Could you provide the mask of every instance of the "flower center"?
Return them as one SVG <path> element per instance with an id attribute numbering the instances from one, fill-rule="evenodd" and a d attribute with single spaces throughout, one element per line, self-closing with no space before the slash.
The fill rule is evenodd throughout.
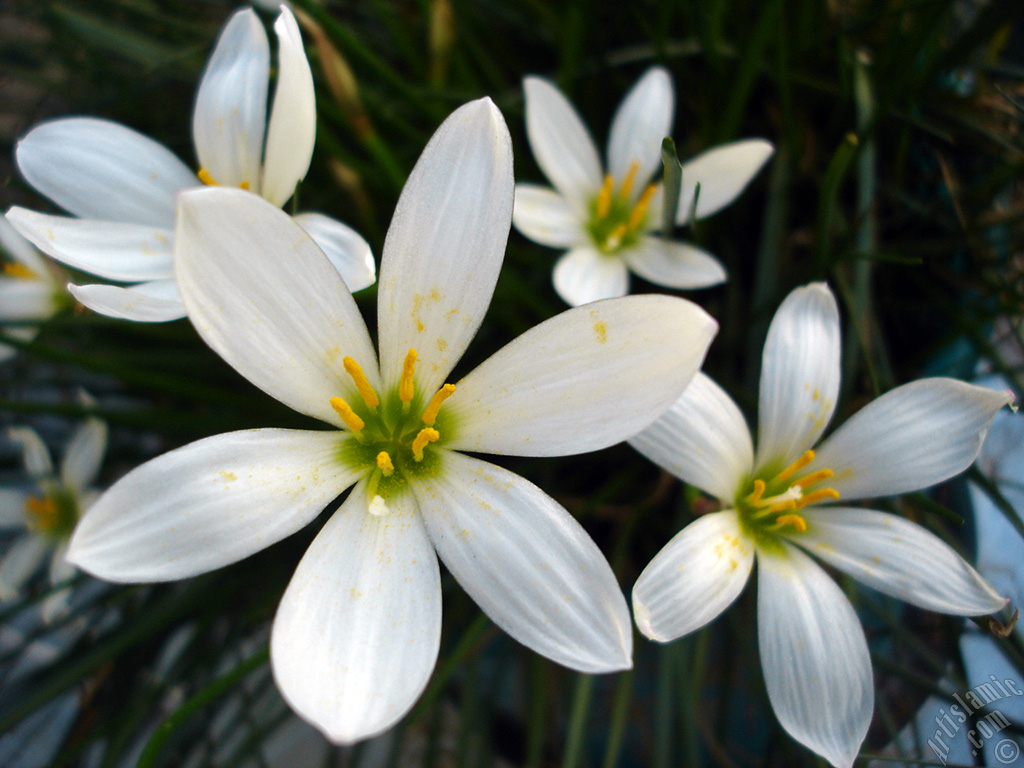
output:
<path id="1" fill-rule="evenodd" d="M 591 205 L 591 216 L 587 226 L 587 230 L 600 251 L 610 255 L 634 244 L 641 236 L 646 219 L 648 206 L 656 188 L 653 184 L 647 186 L 634 205 L 631 199 L 631 193 L 640 163 L 633 161 L 617 192 L 614 188 L 615 181 L 611 175 L 606 175 L 601 189 Z"/>
<path id="2" fill-rule="evenodd" d="M 78 504 L 74 495 L 66 490 L 59 488 L 42 497 L 30 496 L 24 502 L 25 511 L 28 521 L 29 528 L 51 538 L 63 538 L 71 534 L 79 518 Z"/>
<path id="3" fill-rule="evenodd" d="M 201 167 L 197 172 L 198 177 L 206 186 L 221 186 L 207 170 Z M 250 188 L 250 182 L 247 180 L 241 182 L 238 186 L 240 189 L 248 191 Z"/>
<path id="4" fill-rule="evenodd" d="M 38 276 L 30 269 L 19 262 L 7 262 L 3 264 L 3 271 L 4 275 L 14 278 L 28 280 L 38 279 Z"/>
<path id="5" fill-rule="evenodd" d="M 368 476 L 368 511 L 375 515 L 388 514 L 387 498 L 404 490 L 410 476 L 430 471 L 436 458 L 427 448 L 441 440 L 439 418 L 442 405 L 455 391 L 455 385 L 446 382 L 427 402 L 415 389 L 416 349 L 410 349 L 405 358 L 398 388 L 382 400 L 368 380 L 360 365 L 351 357 L 344 358 L 343 365 L 354 383 L 360 399 L 351 404 L 342 397 L 332 397 L 330 404 L 355 437 L 356 460 L 365 466 Z"/>
<path id="6" fill-rule="evenodd" d="M 755 478 L 746 492 L 741 494 L 734 502 L 742 523 L 760 541 L 773 540 L 783 529 L 792 529 L 799 533 L 806 531 L 808 525 L 800 512 L 807 506 L 826 499 L 837 499 L 841 496 L 835 489 L 826 487 L 813 490 L 808 489 L 835 475 L 833 471 L 827 468 L 815 471 L 794 479 L 799 472 L 814 461 L 815 455 L 814 450 L 807 450 L 801 457 L 777 474 L 767 479 Z"/>

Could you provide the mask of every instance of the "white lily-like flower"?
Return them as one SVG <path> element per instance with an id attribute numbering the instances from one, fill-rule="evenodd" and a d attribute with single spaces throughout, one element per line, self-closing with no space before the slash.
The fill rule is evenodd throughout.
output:
<path id="1" fill-rule="evenodd" d="M 258 429 L 210 437 L 158 457 L 129 473 L 101 497 L 74 533 L 69 558 L 100 578 L 126 582 L 177 579 L 212 570 L 261 550 L 307 524 L 348 487 L 355 486 L 306 552 L 279 606 L 271 639 L 272 665 L 282 694 L 297 711 L 337 742 L 351 742 L 384 731 L 404 715 L 422 692 L 437 658 L 441 623 L 438 557 L 493 621 L 526 646 L 566 666 L 591 673 L 630 667 L 631 631 L 627 605 L 608 564 L 582 527 L 556 502 L 523 478 L 459 451 L 535 456 L 575 454 L 605 447 L 635 434 L 673 403 L 699 366 L 718 325 L 690 301 L 664 296 L 628 297 L 565 312 L 516 339 L 454 385 L 444 383 L 483 320 L 501 266 L 513 205 L 512 152 L 507 126 L 493 103 L 485 98 L 454 111 L 430 141 L 403 190 L 385 241 L 378 300 L 379 360 L 352 295 L 310 239 L 274 206 L 234 190 L 208 189 L 183 193 L 179 203 L 177 278 L 190 318 L 205 341 L 253 384 L 291 407 L 331 425 L 328 431 Z"/>
<path id="2" fill-rule="evenodd" d="M 173 257 L 176 195 L 182 190 L 207 184 L 248 189 L 280 207 L 286 203 L 309 168 L 314 145 L 316 124 L 314 84 L 293 12 L 283 6 L 274 26 L 279 45 L 276 87 L 268 124 L 267 97 L 270 62 L 269 43 L 261 22 L 253 9 L 238 10 L 225 25 L 199 86 L 191 129 L 200 169 L 195 173 L 166 147 L 120 124 L 92 118 L 68 118 L 38 125 L 17 143 L 16 158 L 21 173 L 31 185 L 73 216 L 46 215 L 14 206 L 7 215 L 13 225 L 46 254 L 74 268 L 126 285 L 72 285 L 68 288 L 82 304 L 102 314 L 135 321 L 160 322 L 181 318 L 186 313 L 174 281 Z M 352 291 L 374 283 L 375 265 L 368 244 L 352 228 L 320 213 L 303 213 L 294 217 L 328 256 Z"/>
<path id="3" fill-rule="evenodd" d="M 738 597 L 758 560 L 758 638 L 768 695 L 780 723 L 798 741 L 840 768 L 851 765 L 867 732 L 873 709 L 873 683 L 866 639 L 854 609 L 837 584 L 808 556 L 808 552 L 873 588 L 926 609 L 957 615 L 986 615 L 1000 610 L 1007 602 L 947 544 L 918 525 L 892 514 L 835 504 L 923 489 L 961 472 L 975 460 L 995 412 L 1012 401 L 1012 394 L 945 378 L 923 379 L 897 388 L 865 406 L 814 450 L 833 413 L 840 382 L 840 323 L 835 298 L 821 282 L 794 290 L 775 314 L 765 345 L 761 378 L 757 452 L 740 409 L 711 378 L 699 373 L 674 407 L 629 443 L 667 471 L 719 499 L 725 510 L 701 516 L 673 538 L 642 572 L 633 589 L 634 617 L 643 635 L 663 643 L 673 640 L 708 624 Z"/>
<path id="4" fill-rule="evenodd" d="M 51 584 L 58 584 L 70 578 L 75 571 L 65 558 L 69 539 L 76 524 L 100 493 L 93 486 L 105 456 L 108 430 L 105 421 L 89 418 L 73 433 L 57 472 L 54 467 L 50 453 L 38 434 L 29 427 L 16 427 L 8 429 L 8 437 L 21 445 L 25 470 L 36 486 L 33 492 L 10 488 L 0 488 L 0 528 L 8 530 L 24 530 L 25 534 L 15 540 L 0 561 L 0 603 L 19 597 L 25 584 L 49 558 L 49 575 Z M 51 618 L 61 612 L 68 597 L 67 591 L 58 591 L 46 599 L 43 608 L 44 618 Z"/>
<path id="5" fill-rule="evenodd" d="M 9 258 L 3 262 L 0 277 L 0 322 L 12 322 L 17 324 L 5 329 L 5 333 L 15 338 L 27 341 L 35 337 L 39 329 L 34 326 L 21 324 L 27 321 L 44 321 L 70 305 L 71 299 L 64 286 L 65 279 L 61 272 L 53 267 L 11 225 L 4 216 L 0 215 L 0 250 Z M 16 348 L 0 343 L 0 362 L 7 360 L 17 352 Z"/>
<path id="6" fill-rule="evenodd" d="M 553 84 L 541 77 L 526 77 L 524 83 L 527 134 L 536 162 L 555 188 L 517 183 L 513 223 L 524 236 L 549 247 L 568 249 L 555 264 L 553 279 L 556 290 L 567 303 L 575 306 L 599 299 L 626 295 L 629 291 L 629 270 L 655 284 L 678 289 L 695 289 L 719 284 L 726 279 L 726 271 L 714 257 L 692 244 L 672 241 L 650 234 L 662 228 L 663 188 L 649 182 L 661 166 L 661 141 L 671 133 L 674 111 L 674 91 L 669 73 L 662 67 L 651 67 L 624 98 L 612 121 L 606 167 L 604 173 L 593 140 L 573 106 Z M 683 165 L 681 191 L 675 221 L 680 225 L 709 216 L 729 204 L 739 195 L 770 157 L 774 149 L 768 141 L 753 138 L 723 145 L 704 152 Z"/>

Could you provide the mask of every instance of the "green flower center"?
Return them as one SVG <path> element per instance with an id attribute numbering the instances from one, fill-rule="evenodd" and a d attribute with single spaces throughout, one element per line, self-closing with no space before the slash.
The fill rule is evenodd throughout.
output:
<path id="1" fill-rule="evenodd" d="M 49 538 L 56 539 L 63 539 L 70 536 L 79 519 L 81 513 L 76 495 L 65 488 L 58 486 L 42 497 L 30 496 L 24 502 L 29 528 Z"/>
<path id="2" fill-rule="evenodd" d="M 368 478 L 367 494 L 370 501 L 368 510 L 371 514 L 383 515 L 389 512 L 386 500 L 404 493 L 412 477 L 434 473 L 440 457 L 432 447 L 443 442 L 442 434 L 450 438 L 452 423 L 441 411 L 442 404 L 456 391 L 453 384 L 445 384 L 427 400 L 415 387 L 414 373 L 417 354 L 415 349 L 410 349 L 403 364 L 403 370 L 398 386 L 382 399 L 372 387 L 358 363 L 350 357 L 343 358 L 345 369 L 355 384 L 359 399 L 350 403 L 341 397 L 331 398 L 331 405 L 355 437 L 354 441 L 346 441 L 343 450 L 347 462 L 365 466 Z"/>
<path id="3" fill-rule="evenodd" d="M 653 184 L 648 186 L 634 205 L 631 199 L 631 193 L 636 174 L 640 164 L 634 161 L 616 193 L 614 187 L 615 181 L 611 175 L 606 175 L 602 188 L 591 204 L 587 230 L 598 250 L 607 255 L 613 255 L 633 245 L 642 237 L 647 217 L 647 209 L 656 188 Z"/>
<path id="4" fill-rule="evenodd" d="M 767 478 L 754 478 L 744 485 L 734 502 L 741 524 L 748 534 L 762 546 L 777 547 L 780 532 L 788 528 L 800 533 L 807 531 L 807 522 L 800 513 L 807 506 L 825 499 L 839 499 L 839 493 L 831 488 L 808 489 L 835 475 L 831 469 L 821 469 L 799 477 L 795 476 L 815 460 L 814 450 L 807 450 L 801 457 L 780 472 Z"/>

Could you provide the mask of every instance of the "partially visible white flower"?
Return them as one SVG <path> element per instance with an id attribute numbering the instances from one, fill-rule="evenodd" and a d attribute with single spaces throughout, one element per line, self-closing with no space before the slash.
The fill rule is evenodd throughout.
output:
<path id="1" fill-rule="evenodd" d="M 0 215 L 0 249 L 8 259 L 4 262 L 0 282 L 0 322 L 13 322 L 18 324 L 5 328 L 5 333 L 15 338 L 27 341 L 32 339 L 38 331 L 38 327 L 21 324 L 26 321 L 44 321 L 70 304 L 71 300 L 64 286 L 65 278 L 61 271 L 50 265 L 11 225 L 4 216 Z M 0 363 L 8 359 L 18 351 L 14 347 L 0 344 Z"/>
<path id="2" fill-rule="evenodd" d="M 629 293 L 629 270 L 655 284 L 678 289 L 695 289 L 722 283 L 727 277 L 718 260 L 696 246 L 651 235 L 662 225 L 662 186 L 649 183 L 661 165 L 661 141 L 671 133 L 674 110 L 674 91 L 669 73 L 662 67 L 652 67 L 633 87 L 615 113 L 610 133 L 606 168 L 603 172 L 595 144 L 570 101 L 548 80 L 532 76 L 524 79 L 527 136 L 537 163 L 555 188 L 517 183 L 513 223 L 523 235 L 541 244 L 567 250 L 556 263 L 553 282 L 558 293 L 570 306 Z M 752 138 L 713 148 L 687 162 L 682 168 L 682 187 L 675 219 L 677 226 L 711 215 L 734 201 L 767 161 L 774 150 L 770 142 Z"/>
<path id="3" fill-rule="evenodd" d="M 89 417 L 72 435 L 59 468 L 55 470 L 49 451 L 36 432 L 29 427 L 15 427 L 8 430 L 9 439 L 21 445 L 25 470 L 36 486 L 34 491 L 0 487 L 0 529 L 21 529 L 26 532 L 16 539 L 0 561 L 0 602 L 6 602 L 20 596 L 26 582 L 49 560 L 49 580 L 54 586 L 73 576 L 74 568 L 65 558 L 69 538 L 80 518 L 100 494 L 93 486 L 98 475 L 106 450 L 108 429 L 104 421 Z M 61 590 L 49 596 L 44 603 L 44 617 L 51 618 L 63 611 L 68 595 L 67 590 Z"/>
<path id="4" fill-rule="evenodd" d="M 176 274 L 194 326 L 207 343 L 248 380 L 282 402 L 331 426 L 326 430 L 258 429 L 213 436 L 160 456 L 128 473 L 98 500 L 74 533 L 69 557 L 84 570 L 113 581 L 161 581 L 188 577 L 233 563 L 284 538 L 310 522 L 350 486 L 350 494 L 320 531 L 296 569 L 274 619 L 270 653 L 275 677 L 290 706 L 337 742 L 353 742 L 387 730 L 411 708 L 431 675 L 439 649 L 442 610 L 439 559 L 492 620 L 520 642 L 560 664 L 593 674 L 631 667 L 632 634 L 627 605 L 611 569 L 598 547 L 564 508 L 525 478 L 463 452 L 532 456 L 569 455 L 603 448 L 637 433 L 673 402 L 699 367 L 718 324 L 692 302 L 665 296 L 626 297 L 566 311 L 514 340 L 456 383 L 444 383 L 484 320 L 503 259 L 513 205 L 512 144 L 502 115 L 488 98 L 456 109 L 434 134 L 403 189 L 385 242 L 378 299 L 379 357 L 353 297 L 313 243 L 287 216 L 258 198 L 233 190 L 207 188 L 181 196 Z"/>
<path id="5" fill-rule="evenodd" d="M 247 189 L 282 207 L 308 171 L 314 146 L 316 123 L 314 84 L 293 12 L 283 6 L 274 27 L 279 44 L 276 88 L 268 122 L 267 105 L 270 53 L 266 32 L 253 9 L 238 10 L 225 25 L 199 86 L 191 127 L 199 168 L 196 174 L 164 146 L 120 124 L 92 118 L 68 118 L 38 125 L 18 142 L 16 156 L 19 169 L 29 183 L 73 217 L 46 215 L 14 206 L 7 214 L 12 224 L 46 254 L 74 268 L 127 285 L 73 285 L 68 288 L 81 303 L 99 313 L 135 321 L 160 322 L 184 317 L 185 311 L 173 278 L 173 236 L 176 194 L 182 190 L 207 184 Z M 368 245 L 352 228 L 319 213 L 301 213 L 294 218 L 312 236 L 353 291 L 367 287 L 375 281 L 375 265 Z"/>
<path id="6" fill-rule="evenodd" d="M 994 414 L 1013 400 L 1012 394 L 945 378 L 924 379 L 896 388 L 862 409 L 814 450 L 831 418 L 839 391 L 841 346 L 838 308 L 828 287 L 820 282 L 793 291 L 776 313 L 765 344 L 761 376 L 757 452 L 739 407 L 708 377 L 700 373 L 666 415 L 629 442 L 670 473 L 719 499 L 726 509 L 700 517 L 675 536 L 642 572 L 633 589 L 634 618 L 643 635 L 661 642 L 672 641 L 712 621 L 738 597 L 758 561 L 758 638 L 769 699 L 782 726 L 798 741 L 841 768 L 851 766 L 869 727 L 874 702 L 871 666 L 864 632 L 849 599 L 807 552 L 877 590 L 930 610 L 967 617 L 998 612 L 1007 602 L 945 542 L 919 526 L 892 514 L 834 503 L 903 493 L 934 485 L 966 469 L 976 458 Z"/>

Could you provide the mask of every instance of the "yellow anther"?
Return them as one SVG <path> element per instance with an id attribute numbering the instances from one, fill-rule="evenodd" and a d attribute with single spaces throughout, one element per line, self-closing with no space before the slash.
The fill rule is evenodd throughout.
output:
<path id="1" fill-rule="evenodd" d="M 435 429 L 429 427 L 425 427 L 418 433 L 411 446 L 414 460 L 418 462 L 423 459 L 423 450 L 429 443 L 437 441 L 440 437 L 439 432 Z"/>
<path id="2" fill-rule="evenodd" d="M 339 397 L 331 397 L 330 404 L 339 415 L 345 424 L 354 432 L 359 432 L 365 427 L 365 422 L 357 415 L 343 398 Z"/>
<path id="3" fill-rule="evenodd" d="M 379 397 L 369 382 L 362 369 L 359 365 L 353 358 L 346 356 L 343 360 L 344 369 L 350 376 L 353 380 L 361 397 L 367 406 L 371 408 L 376 408 L 379 404 Z"/>
<path id="4" fill-rule="evenodd" d="M 815 458 L 815 454 L 813 450 L 807 450 L 803 455 L 777 475 L 774 479 L 778 481 L 785 481 L 798 471 L 812 462 Z"/>
<path id="5" fill-rule="evenodd" d="M 835 476 L 833 470 L 826 468 L 810 474 L 794 482 L 794 485 L 804 489 L 821 481 Z"/>
<path id="6" fill-rule="evenodd" d="M 797 509 L 799 503 L 797 500 L 790 498 L 770 504 L 765 510 L 763 514 L 771 514 L 792 509 Z"/>
<path id="7" fill-rule="evenodd" d="M 454 393 L 456 389 L 455 385 L 446 382 L 434 395 L 430 401 L 422 416 L 422 422 L 428 426 L 433 425 L 444 401 Z"/>
<path id="8" fill-rule="evenodd" d="M 249 181 L 243 181 L 239 184 L 239 188 L 243 190 L 247 191 L 250 189 L 250 185 Z"/>
<path id="9" fill-rule="evenodd" d="M 392 475 L 394 471 L 394 466 L 390 456 L 387 451 L 381 451 L 376 458 L 376 463 L 378 467 L 386 478 Z"/>
<path id="10" fill-rule="evenodd" d="M 758 504 L 766 488 L 765 483 L 759 479 L 754 480 L 754 489 L 752 493 L 748 495 L 746 501 L 755 506 Z"/>
<path id="11" fill-rule="evenodd" d="M 41 498 L 33 496 L 29 496 L 24 502 L 26 511 L 34 524 L 39 529 L 43 531 L 48 531 L 53 529 L 57 522 L 57 509 L 55 504 L 50 498 L 46 497 Z"/>
<path id="12" fill-rule="evenodd" d="M 642 194 L 637 204 L 634 208 L 631 214 L 627 225 L 629 231 L 635 231 L 642 225 L 646 217 L 647 210 L 651 199 L 657 188 L 653 185 L 649 185 Z"/>
<path id="13" fill-rule="evenodd" d="M 414 382 L 413 378 L 415 365 L 417 358 L 417 353 L 415 349 L 410 349 L 407 354 L 403 363 L 403 368 L 399 385 L 399 394 L 400 400 L 404 403 L 408 403 L 413 399 L 414 393 Z"/>
<path id="14" fill-rule="evenodd" d="M 218 183 L 206 169 L 200 168 L 197 172 L 198 177 L 205 185 L 212 186 L 219 186 Z"/>
<path id="15" fill-rule="evenodd" d="M 640 165 L 638 161 L 633 161 L 630 166 L 623 180 L 619 193 L 620 198 L 624 200 L 628 199 L 630 195 L 634 181 Z"/>
<path id="16" fill-rule="evenodd" d="M 788 514 L 777 517 L 774 528 L 780 528 L 789 525 L 793 526 L 798 532 L 802 533 L 807 530 L 807 524 L 803 517 L 796 514 Z"/>
<path id="17" fill-rule="evenodd" d="M 34 279 L 38 276 L 30 269 L 19 262 L 7 262 L 3 264 L 3 273 L 10 277 L 22 279 Z"/>
<path id="18" fill-rule="evenodd" d="M 617 248 L 621 242 L 623 237 L 627 234 L 628 229 L 626 224 L 619 224 L 608 237 L 606 241 L 607 246 L 611 248 Z"/>
<path id="19" fill-rule="evenodd" d="M 611 210 L 612 194 L 614 180 L 610 174 L 605 176 L 602 186 L 597 198 L 596 207 L 596 212 L 599 219 L 605 218 Z"/>
<path id="20" fill-rule="evenodd" d="M 840 493 L 834 489 L 830 488 L 824 488 L 805 495 L 798 501 L 797 508 L 801 509 L 809 505 L 827 498 L 836 499 L 840 499 Z"/>

